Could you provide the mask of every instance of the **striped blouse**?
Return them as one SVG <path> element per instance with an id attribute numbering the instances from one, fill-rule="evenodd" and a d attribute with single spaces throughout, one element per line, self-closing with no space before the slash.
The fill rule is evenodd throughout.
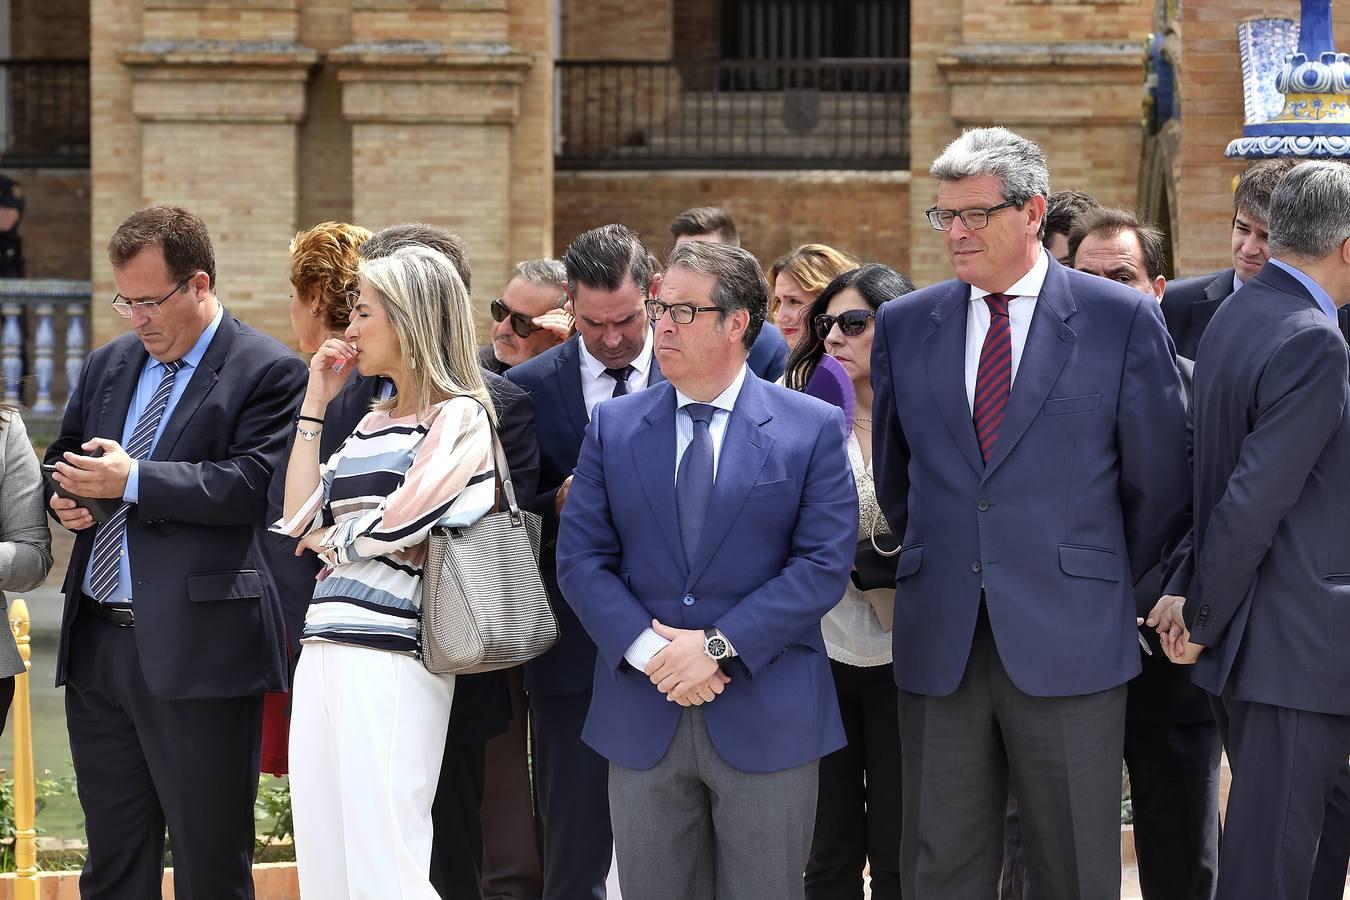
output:
<path id="1" fill-rule="evenodd" d="M 293 517 L 274 523 L 271 530 L 297 538 L 324 529 L 322 559 L 327 565 L 319 574 L 313 599 L 308 609 L 301 641 L 325 641 L 414 654 L 418 647 L 418 622 L 422 590 L 421 575 L 429 533 L 434 526 L 462 527 L 473 524 L 493 506 L 495 497 L 494 468 L 488 417 L 480 403 L 470 398 L 453 398 L 433 406 L 425 416 L 392 417 L 383 411 L 370 411 L 328 461 L 320 465 L 321 484 Z"/>

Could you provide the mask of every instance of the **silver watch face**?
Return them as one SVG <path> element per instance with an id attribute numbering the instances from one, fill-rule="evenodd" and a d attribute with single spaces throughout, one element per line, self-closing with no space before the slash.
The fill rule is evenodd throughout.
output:
<path id="1" fill-rule="evenodd" d="M 709 656 L 715 659 L 721 659 L 725 657 L 727 653 L 727 645 L 726 640 L 720 637 L 712 637 L 707 639 L 706 644 L 706 649 Z"/>

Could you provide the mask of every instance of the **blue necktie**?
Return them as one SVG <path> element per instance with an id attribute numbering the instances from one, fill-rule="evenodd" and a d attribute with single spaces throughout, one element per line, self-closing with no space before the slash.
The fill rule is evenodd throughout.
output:
<path id="1" fill-rule="evenodd" d="M 715 409 L 712 405 L 692 403 L 682 407 L 693 422 L 693 436 L 679 463 L 676 482 L 676 502 L 680 533 L 687 564 L 692 566 L 704 525 L 708 503 L 714 483 L 714 456 L 710 425 Z"/>
<path id="2" fill-rule="evenodd" d="M 618 369 L 610 368 L 606 368 L 604 373 L 616 381 L 611 397 L 616 397 L 627 395 L 630 391 L 627 381 L 633 370 L 633 366 L 629 365 Z"/>
<path id="3" fill-rule="evenodd" d="M 120 561 L 127 520 L 131 504 L 124 502 L 107 521 L 98 527 L 93 546 L 90 585 L 95 601 L 106 602 L 120 599 L 113 596 L 118 586 Z M 176 372 L 182 367 L 181 361 L 164 362 L 165 373 L 137 423 L 130 440 L 123 450 L 134 459 L 144 459 L 148 455 L 174 386 Z"/>

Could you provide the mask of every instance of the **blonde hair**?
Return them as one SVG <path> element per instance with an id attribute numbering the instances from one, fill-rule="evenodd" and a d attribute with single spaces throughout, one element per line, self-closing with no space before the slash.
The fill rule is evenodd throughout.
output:
<path id="1" fill-rule="evenodd" d="M 319 311 L 326 331 L 339 331 L 346 327 L 349 317 L 347 294 L 357 288 L 358 247 L 371 236 L 371 232 L 359 226 L 329 221 L 297 233 L 290 245 L 291 263 L 290 280 L 303 301 L 310 290 L 317 288 L 319 295 Z"/>
<path id="2" fill-rule="evenodd" d="M 358 273 L 362 283 L 378 292 L 398 340 L 409 388 L 415 395 L 419 413 L 436 404 L 452 397 L 472 397 L 482 403 L 494 423 L 496 419 L 491 397 L 479 369 L 469 296 L 453 263 L 443 254 L 422 246 L 410 245 L 399 248 L 387 256 L 360 262 Z M 389 410 L 396 402 L 392 398 L 375 403 L 373 409 Z"/>
<path id="3" fill-rule="evenodd" d="M 814 299 L 835 277 L 859 267 L 860 262 L 851 256 L 827 245 L 816 243 L 803 245 L 776 260 L 773 264 L 769 280 L 771 295 L 771 318 L 776 317 L 779 303 L 775 294 L 778 275 L 785 273 L 791 276 Z"/>

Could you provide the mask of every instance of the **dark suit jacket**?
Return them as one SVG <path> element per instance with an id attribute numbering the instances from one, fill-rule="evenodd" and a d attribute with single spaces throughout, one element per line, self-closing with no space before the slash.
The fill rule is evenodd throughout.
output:
<path id="1" fill-rule="evenodd" d="M 1172 351 L 1155 299 L 1128 288 L 1050 262 L 998 438 L 987 465 L 982 461 L 965 389 L 966 329 L 969 285 L 953 279 L 884 304 L 878 312 L 872 362 L 874 396 L 874 466 L 878 500 L 895 534 L 905 535 L 898 559 L 894 636 L 897 683 L 904 690 L 941 697 L 955 690 L 966 668 L 982 596 L 1005 670 L 1022 691 L 1037 697 L 1099 692 L 1126 682 L 1140 671 L 1132 585 L 1160 560 L 1164 544 L 1183 525 L 1189 499 L 1185 412 Z"/>
<path id="2" fill-rule="evenodd" d="M 1194 669 L 1194 682 L 1216 695 L 1228 689 L 1236 699 L 1328 714 L 1350 715 L 1350 541 L 1350 416 L 1350 370 L 1345 339 L 1296 278 L 1269 263 L 1224 304 L 1205 333 L 1196 367 L 1194 391 L 1194 528 L 1190 556 L 1169 587 L 1187 597 L 1185 615 L 1193 641 L 1207 646 Z"/>
<path id="3" fill-rule="evenodd" d="M 557 586 L 556 545 L 558 522 L 556 503 L 557 491 L 576 466 L 588 422 L 580 374 L 579 334 L 567 341 L 526 362 L 511 368 L 506 377 L 526 390 L 534 401 L 540 456 L 540 489 L 533 509 L 543 518 L 543 547 L 541 553 L 541 569 L 560 628 L 560 639 L 553 648 L 526 666 L 526 687 L 531 691 L 560 694 L 587 691 L 591 688 L 596 649 Z M 648 387 L 665 381 L 654 353 Z"/>
<path id="4" fill-rule="evenodd" d="M 519 504 L 529 505 L 537 488 L 539 459 L 534 433 L 533 404 L 522 389 L 487 371 L 482 374 L 492 395 L 498 420 L 498 429 Z M 509 696 L 504 671 L 457 677 L 451 722 L 450 740 L 467 743 L 485 740 L 505 730 L 510 720 Z M 285 607 L 287 629 L 294 644 L 298 639 L 321 565 L 315 553 L 294 556 L 295 539 L 267 531 L 263 538 L 268 566 L 278 586 Z M 345 387 L 329 405 L 320 437 L 320 459 L 328 459 L 350 435 L 378 397 L 380 379 L 363 377 L 354 372 Z M 268 491 L 268 524 L 281 519 L 290 446 L 296 438 L 292 428 L 286 454 L 277 468 Z"/>
<path id="5" fill-rule="evenodd" d="M 858 508 L 840 410 L 821 401 L 747 375 L 726 427 L 699 549 L 687 563 L 676 513 L 676 397 L 669 383 L 597 406 L 566 503 L 558 543 L 558 574 L 567 598 L 599 648 L 592 701 L 582 738 L 601 755 L 628 768 L 649 769 L 666 754 L 682 712 L 624 659 L 625 652 L 654 619 L 685 629 L 720 628 L 737 650 L 726 691 L 702 712 L 711 738 L 722 760 L 744 772 L 773 772 L 805 764 L 844 746 L 844 734 L 819 621 L 846 589 L 857 540 Z"/>
<path id="6" fill-rule="evenodd" d="M 267 484 L 284 451 L 293 411 L 306 383 L 305 367 L 283 344 L 244 325 L 225 312 L 216 334 L 178 402 L 150 458 L 139 463 L 139 499 L 127 521 L 136 614 L 135 637 L 145 681 L 155 695 L 168 699 L 242 696 L 286 688 L 288 671 L 281 605 L 254 538 L 266 513 Z M 46 461 L 54 462 L 95 435 L 121 442 L 127 412 L 147 354 L 136 335 L 125 334 L 90 353 L 64 415 L 59 437 L 47 449 Z M 66 598 L 57 664 L 57 685 L 67 680 L 70 634 L 96 529 L 78 532 L 64 586 Z"/>
<path id="7" fill-rule="evenodd" d="M 789 352 L 789 348 L 779 329 L 772 323 L 765 321 L 751 349 L 747 361 L 750 370 L 762 379 L 771 382 L 776 382 L 784 373 Z"/>
<path id="8" fill-rule="evenodd" d="M 1177 355 L 1191 360 L 1195 360 L 1201 337 L 1218 308 L 1233 291 L 1235 270 L 1230 268 L 1223 271 L 1168 283 L 1161 305 L 1167 328 L 1174 342 Z"/>

